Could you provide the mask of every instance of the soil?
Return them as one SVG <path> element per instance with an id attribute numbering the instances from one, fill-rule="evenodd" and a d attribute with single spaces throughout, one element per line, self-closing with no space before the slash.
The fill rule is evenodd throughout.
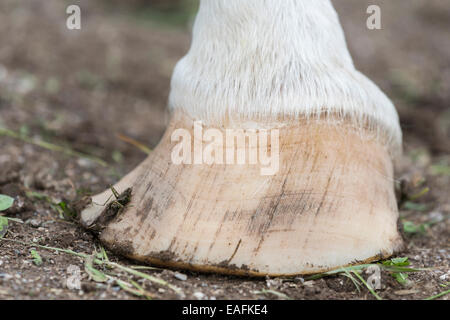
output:
<path id="1" fill-rule="evenodd" d="M 24 224 L 10 221 L 5 240 L 0 240 L 0 299 L 144 299 L 125 291 L 112 281 L 98 283 L 89 278 L 83 258 L 38 247 L 44 245 L 90 254 L 101 246 L 95 237 L 55 209 L 54 203 L 72 201 L 80 197 L 102 191 L 142 161 L 147 155 L 134 145 L 120 139 L 119 135 L 134 139 L 150 147 L 154 147 L 162 135 L 167 121 L 166 105 L 172 69 L 177 61 L 189 49 L 191 20 L 176 11 L 177 19 L 163 18 L 174 14 L 166 10 L 157 20 L 150 2 L 134 1 L 128 4 L 104 1 L 71 1 L 82 7 L 82 29 L 71 31 L 66 28 L 66 2 L 57 0 L 35 1 L 1 0 L 0 9 L 0 125 L 35 140 L 47 141 L 70 150 L 92 155 L 108 163 L 106 167 L 94 161 L 50 150 L 0 134 L 0 193 L 15 197 L 14 206 L 2 213 L 11 218 L 21 219 Z M 401 284 L 382 270 L 382 288 L 376 292 L 384 299 L 422 299 L 445 291 L 449 281 L 450 147 L 450 6 L 444 1 L 435 0 L 399 1 L 336 0 L 334 4 L 339 13 L 356 66 L 382 88 L 394 102 L 398 110 L 404 134 L 404 155 L 396 162 L 396 176 L 401 204 L 401 219 L 419 225 L 426 224 L 422 232 L 404 233 L 405 249 L 397 256 L 408 257 L 412 266 L 431 269 L 410 274 L 407 284 Z M 348 277 L 341 275 L 312 280 L 300 277 L 285 279 L 259 279 L 156 269 L 142 271 L 163 279 L 181 289 L 182 294 L 175 294 L 170 288 L 146 280 L 137 282 L 156 299 L 342 299 L 376 299 L 366 288 L 356 289 Z M 366 29 L 367 9 L 368 4 L 379 4 L 382 11 L 382 30 Z M 68 289 L 69 266 L 78 266 L 81 271 L 82 289 Z M 108 251 L 109 260 L 128 266 L 136 264 Z M 30 249 L 36 249 L 43 261 L 39 266 L 33 260 Z M 35 243 L 34 247 L 9 240 Z M 130 280 L 123 271 L 118 277 Z M 263 290 L 272 290 L 285 295 L 277 295 Z"/>

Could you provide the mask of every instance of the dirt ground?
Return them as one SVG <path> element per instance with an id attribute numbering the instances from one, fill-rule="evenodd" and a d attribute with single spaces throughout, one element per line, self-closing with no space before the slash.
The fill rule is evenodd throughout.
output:
<path id="1" fill-rule="evenodd" d="M 147 157 L 140 149 L 117 136 L 122 135 L 153 148 L 162 135 L 167 121 L 165 109 L 171 73 L 175 63 L 189 48 L 191 18 L 183 10 L 157 10 L 145 5 L 146 1 L 133 1 L 126 5 L 117 1 L 63 1 L 59 0 L 33 1 L 1 0 L 0 8 L 0 126 L 17 132 L 16 139 L 0 133 L 0 193 L 16 198 L 13 207 L 4 212 L 7 217 L 21 219 L 24 223 L 10 221 L 8 232 L 0 242 L 0 299 L 143 299 L 124 290 L 114 281 L 95 282 L 85 270 L 85 258 L 37 247 L 43 245 L 89 254 L 101 247 L 95 237 L 59 214 L 54 203 L 72 201 L 78 196 L 102 191 Z M 399 257 L 408 257 L 412 267 L 431 269 L 410 274 L 407 283 L 401 284 L 386 272 L 382 271 L 382 288 L 376 292 L 384 299 L 423 299 L 449 289 L 450 141 L 450 6 L 447 0 L 413 0 L 381 1 L 337 0 L 334 4 L 339 13 L 356 66 L 375 81 L 394 101 L 399 112 L 404 133 L 404 154 L 396 163 L 396 175 L 401 203 L 401 221 L 406 247 Z M 180 294 L 166 286 L 116 270 L 116 276 L 125 281 L 135 280 L 152 298 L 160 299 L 375 299 L 365 287 L 358 291 L 346 275 L 329 276 L 315 281 L 300 277 L 289 279 L 258 279 L 157 269 L 141 271 L 159 278 L 181 289 Z M 65 9 L 68 4 L 80 4 L 82 11 L 82 30 L 67 31 Z M 382 30 L 368 30 L 365 23 L 368 4 L 379 4 L 382 10 Z M 33 141 L 50 142 L 66 150 L 82 152 L 103 160 L 107 165 L 22 141 L 24 137 Z M 81 269 L 82 289 L 68 289 L 67 284 L 71 264 Z M 107 252 L 109 260 L 131 267 L 133 262 Z M 38 264 L 30 254 L 33 247 L 43 260 Z"/>

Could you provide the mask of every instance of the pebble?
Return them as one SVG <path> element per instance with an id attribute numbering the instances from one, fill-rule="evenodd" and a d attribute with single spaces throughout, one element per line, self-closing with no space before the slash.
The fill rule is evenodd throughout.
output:
<path id="1" fill-rule="evenodd" d="M 436 211 L 434 211 L 430 213 L 429 216 L 430 219 L 437 223 L 440 222 L 442 222 L 444 220 L 444 216 L 442 212 Z"/>
<path id="2" fill-rule="evenodd" d="M 196 299 L 201 300 L 206 296 L 201 292 L 195 292 L 193 295 Z"/>
<path id="3" fill-rule="evenodd" d="M 41 221 L 40 221 L 36 219 L 30 219 L 26 221 L 26 224 L 28 224 L 35 228 L 39 228 L 41 225 Z"/>
<path id="4" fill-rule="evenodd" d="M 294 277 L 294 282 L 304 284 L 305 282 L 304 278 L 302 277 L 296 277 L 295 279 Z"/>
<path id="5" fill-rule="evenodd" d="M 83 168 L 92 168 L 95 164 L 91 160 L 83 158 L 79 158 L 77 161 L 78 165 Z"/>
<path id="6" fill-rule="evenodd" d="M 305 286 L 311 288 L 314 286 L 314 281 L 312 280 L 308 281 L 307 281 L 303 283 L 304 285 Z"/>
<path id="7" fill-rule="evenodd" d="M 12 275 L 5 273 L 0 273 L 0 278 L 2 278 L 7 281 L 8 280 L 12 279 L 13 277 Z"/>
<path id="8" fill-rule="evenodd" d="M 177 272 L 174 275 L 175 278 L 181 281 L 186 281 L 188 277 L 187 276 L 187 275 Z"/>
<path id="9" fill-rule="evenodd" d="M 281 283 L 282 285 L 282 280 L 280 279 L 267 279 L 266 282 L 267 287 L 270 288 L 276 288 L 280 287 Z"/>

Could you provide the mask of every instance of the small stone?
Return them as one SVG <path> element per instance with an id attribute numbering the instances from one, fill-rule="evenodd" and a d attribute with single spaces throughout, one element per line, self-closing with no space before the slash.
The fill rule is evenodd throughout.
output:
<path id="1" fill-rule="evenodd" d="M 394 292 L 394 294 L 401 296 L 404 295 L 409 295 L 414 294 L 420 292 L 417 290 L 399 290 Z"/>
<path id="2" fill-rule="evenodd" d="M 201 292 L 195 292 L 193 295 L 196 299 L 201 300 L 206 296 Z"/>
<path id="3" fill-rule="evenodd" d="M 80 167 L 85 168 L 91 168 L 95 165 L 94 164 L 91 160 L 83 158 L 79 158 L 77 161 L 77 163 Z"/>
<path id="4" fill-rule="evenodd" d="M 270 288 L 279 288 L 282 283 L 283 282 L 279 279 L 267 279 L 266 282 L 267 287 Z"/>
<path id="5" fill-rule="evenodd" d="M 187 275 L 177 272 L 174 275 L 175 278 L 181 281 L 186 281 L 188 277 L 187 276 Z"/>
<path id="6" fill-rule="evenodd" d="M 294 277 L 294 282 L 304 284 L 305 282 L 304 278 L 302 277 L 296 277 L 295 279 Z"/>
<path id="7" fill-rule="evenodd" d="M 9 274 L 5 273 L 0 273 L 0 278 L 4 279 L 3 280 L 7 281 L 13 278 L 13 276 Z"/>
<path id="8" fill-rule="evenodd" d="M 304 286 L 312 288 L 314 285 L 314 281 L 312 280 L 308 281 L 307 281 L 303 283 L 304 285 Z"/>
<path id="9" fill-rule="evenodd" d="M 442 212 L 434 211 L 429 214 L 430 221 L 431 219 L 434 223 L 438 223 L 443 221 L 444 220 L 444 216 Z"/>
<path id="10" fill-rule="evenodd" d="M 41 225 L 41 221 L 40 221 L 36 219 L 30 219 L 26 221 L 26 224 L 28 224 L 33 227 L 35 228 L 39 228 Z"/>

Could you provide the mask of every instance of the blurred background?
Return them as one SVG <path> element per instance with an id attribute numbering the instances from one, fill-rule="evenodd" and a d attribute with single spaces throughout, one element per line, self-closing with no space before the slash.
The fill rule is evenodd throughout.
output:
<path id="1" fill-rule="evenodd" d="M 139 163 L 146 156 L 133 145 L 117 137 L 129 138 L 151 147 L 157 143 L 164 130 L 167 117 L 165 111 L 173 65 L 189 50 L 190 32 L 198 4 L 198 0 L 98 0 L 94 1 L 28 0 L 1 0 L 0 7 L 0 125 L 21 134 L 67 146 L 74 150 L 92 154 L 108 162 L 117 164 L 114 168 L 118 171 L 113 180 Z M 392 1 L 334 0 L 335 5 L 346 33 L 348 44 L 357 68 L 374 80 L 394 101 L 400 115 L 405 137 L 405 153 L 427 164 L 448 165 L 450 126 L 450 7 L 447 0 L 402 0 Z M 66 9 L 69 4 L 80 5 L 82 13 L 82 30 L 68 30 L 66 26 Z M 370 30 L 366 29 L 367 7 L 371 4 L 379 5 L 382 12 L 382 30 Z M 0 139 L 1 153 L 24 157 L 22 147 Z"/>
<path id="2" fill-rule="evenodd" d="M 76 195 L 102 191 L 138 164 L 157 143 L 164 131 L 167 119 L 166 108 L 171 74 L 175 64 L 189 49 L 192 23 L 199 3 L 195 0 L 70 0 L 0 0 L 0 192 L 24 200 L 9 211 L 24 220 L 31 217 L 54 219 L 49 204 L 35 199 L 74 199 Z M 449 0 L 333 0 L 339 14 L 356 67 L 381 87 L 394 102 L 399 113 L 404 134 L 404 155 L 397 163 L 396 178 L 416 195 L 413 202 L 401 207 L 402 219 L 408 219 L 411 233 L 438 216 L 441 222 L 450 212 L 450 6 Z M 416 254 L 424 265 L 442 265 L 439 253 L 449 235 L 448 222 L 436 226 L 427 238 L 416 238 L 415 244 L 435 253 L 422 259 L 420 248 L 409 253 L 411 260 Z M 74 3 L 81 7 L 81 30 L 67 30 L 66 25 L 66 7 Z M 366 26 L 367 8 L 372 3 L 381 7 L 382 30 L 368 30 Z M 67 227 L 55 223 L 51 235 L 58 241 L 67 241 Z M 16 234 L 24 235 L 32 229 L 24 229 Z M 93 246 L 88 240 L 78 245 Z M 30 201 L 30 189 L 34 192 L 34 200 Z M 75 233 L 74 242 L 83 237 Z M 11 258 L 17 253 L 11 249 Z"/>

